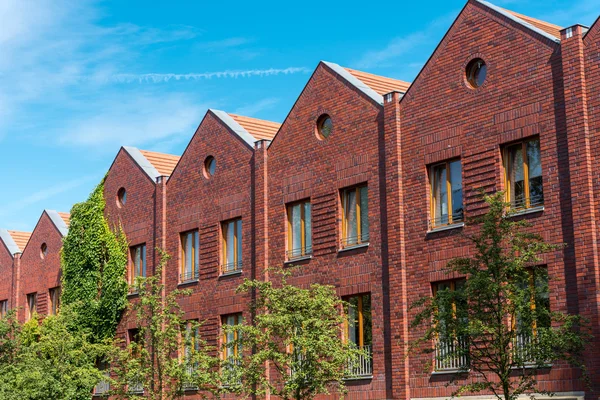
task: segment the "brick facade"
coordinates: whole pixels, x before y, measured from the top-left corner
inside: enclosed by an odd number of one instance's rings
[[[247,313],[247,298],[234,290],[246,278],[271,279],[265,268],[298,266],[289,282],[303,287],[315,282],[334,285],[341,297],[370,293],[372,312],[372,375],[348,383],[348,399],[447,398],[456,386],[452,374],[431,374],[430,357],[417,353],[406,354],[406,345],[423,333],[423,329],[408,329],[414,314],[409,305],[432,291],[432,284],[449,278],[441,271],[451,258],[473,254],[473,248],[458,233],[473,233],[477,227],[461,224],[445,230],[431,231],[429,166],[452,159],[461,161],[464,213],[469,218],[486,212],[478,193],[506,190],[502,150],[509,143],[539,137],[544,205],[522,216],[550,243],[567,243],[565,248],[543,256],[550,275],[550,309],[582,314],[591,320],[595,336],[586,353],[594,391],[600,390],[600,264],[596,222],[600,207],[600,176],[595,172],[600,150],[600,21],[589,29],[576,25],[565,30],[508,12],[481,1],[469,0],[410,88],[402,82],[345,69],[329,62],[319,64],[281,126],[209,109],[180,159],[127,147],[120,149],[105,180],[106,215],[111,225],[123,227],[131,246],[146,244],[148,274],[153,273],[158,261],[155,247],[162,247],[171,257],[161,276],[168,290],[189,288],[193,295],[180,299],[187,318],[204,321],[201,334],[212,345],[218,345],[221,317],[235,313]],[[38,292],[38,312],[45,313],[47,292],[58,280],[61,232],[45,211],[25,248],[10,252],[10,238],[0,230],[0,300],[18,298],[17,306],[25,307],[27,293]],[[368,244],[344,250],[342,240],[342,191],[364,184],[368,193]],[[289,260],[287,205],[302,200],[311,201],[312,254],[299,260]],[[594,398],[577,378],[577,372],[562,362],[536,375],[542,389],[576,397]],[[238,218],[242,220],[241,271],[223,273],[223,222]],[[197,274],[182,277],[182,232],[197,231],[199,239]],[[465,68],[474,57],[486,61],[487,76],[482,86],[472,89],[465,80]],[[334,124],[330,136],[324,139],[316,133],[317,120],[326,113]],[[122,337],[134,324],[125,317],[117,332]],[[217,164],[213,176],[206,172],[206,158],[213,157]],[[127,201],[120,205],[117,194],[122,187],[127,193]],[[48,244],[49,255],[40,259],[41,242]],[[200,398],[190,391],[185,397]]]

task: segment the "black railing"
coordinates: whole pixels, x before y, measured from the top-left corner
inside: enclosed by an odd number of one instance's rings
[[[299,258],[308,256],[312,255],[312,246],[307,246],[305,247],[299,248],[286,251],[286,256],[288,260],[292,260],[296,258]]]
[[[540,207],[544,205],[544,198],[542,193],[538,195],[532,196],[529,199],[523,196],[519,196],[514,199],[510,200],[510,205],[511,209],[516,211],[524,209]]]
[[[346,237],[341,239],[340,243],[343,249],[344,248],[351,247],[369,243],[369,233],[367,232],[368,233],[364,233],[359,236],[352,236]]]
[[[186,271],[180,274],[180,282],[185,282],[189,281],[198,280],[199,278],[199,272],[197,271]]]
[[[372,376],[372,349],[370,345],[365,345],[359,348],[363,353],[358,355],[355,359],[350,359],[346,368],[348,379],[352,379],[363,378],[367,377]]]
[[[238,272],[242,270],[242,263],[243,262],[239,261],[237,262],[229,263],[221,265],[221,273],[224,274],[228,274]]]
[[[429,230],[460,223],[464,222],[464,215],[463,211],[459,211],[450,215],[446,214],[439,217],[435,218],[429,220]]]

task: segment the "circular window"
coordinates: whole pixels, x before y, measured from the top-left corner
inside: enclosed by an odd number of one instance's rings
[[[120,188],[118,191],[117,196],[117,205],[120,207],[124,206],[126,204],[127,198],[127,193],[125,189],[124,188]]]
[[[214,157],[213,156],[209,156],[205,159],[204,166],[204,174],[206,178],[209,178],[214,175],[216,168],[216,161]]]
[[[41,245],[40,252],[40,256],[43,260],[46,257],[48,250],[46,243],[44,243]]]
[[[487,68],[486,64],[483,60],[479,58],[475,58],[468,63],[466,67],[466,78],[471,87],[476,88],[481,86],[484,82],[486,78],[487,72]]]
[[[329,115],[325,114],[323,114],[317,121],[317,137],[322,140],[328,138],[330,135],[332,131],[333,125],[332,126],[332,121]]]

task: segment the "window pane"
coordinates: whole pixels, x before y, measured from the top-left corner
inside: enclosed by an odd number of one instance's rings
[[[536,271],[535,282],[535,301],[537,321],[536,322],[538,328],[548,328],[551,326],[550,309],[549,289],[548,284],[548,276],[546,271]]]
[[[540,153],[539,140],[533,140],[526,143],[529,180],[530,204],[532,206],[543,204],[542,172],[541,163],[541,157]]]
[[[237,238],[237,259],[238,265],[241,265],[242,261],[242,221],[241,219],[236,221],[237,233],[236,232]]]
[[[146,277],[146,245],[142,245],[141,253],[142,261],[142,276]]]
[[[304,205],[305,228],[305,239],[306,253],[312,253],[312,239],[311,216],[311,203],[307,201]]]
[[[135,259],[134,264],[135,266],[134,271],[134,276],[136,277],[140,275],[141,254],[141,250],[139,246],[138,245],[135,249]]]
[[[291,207],[292,217],[292,255],[300,255],[302,251],[298,251],[301,249],[302,232],[301,234],[301,210],[302,204],[296,204]]]
[[[356,190],[349,190],[344,193],[346,193],[345,209],[346,227],[346,232],[345,239],[347,239],[347,244],[356,244],[357,230],[356,207]]]
[[[371,295],[367,294],[362,296],[363,316],[363,341],[364,345],[368,346],[372,344],[372,323],[371,300]]]
[[[462,220],[463,212],[463,205],[462,182],[462,173],[461,162],[457,160],[450,163],[450,176],[452,196],[452,214],[453,220]]]
[[[525,189],[523,164],[522,143],[517,144],[508,148],[508,169],[510,189],[510,201],[513,206],[517,207],[521,207],[525,205]]]
[[[195,242],[194,250],[195,248],[194,255],[194,262],[193,271],[197,273],[199,265],[199,233],[198,231],[194,231],[194,239],[195,237],[194,244]]]
[[[225,264],[233,263],[235,259],[234,257],[235,245],[235,241],[234,237],[235,233],[235,226],[233,221],[227,223],[226,242],[226,257]]]
[[[447,182],[447,173],[445,165],[442,165],[434,167],[434,180],[433,195],[435,207],[434,210],[434,223],[439,224],[444,224],[448,223],[448,205]]]
[[[365,241],[365,242],[369,240],[369,227],[368,204],[368,187],[363,187],[359,189],[360,191],[360,210],[361,216],[360,214],[361,224],[361,241]]]
[[[185,236],[185,268],[184,270],[185,278],[189,278],[192,268],[192,262],[193,252],[192,248],[193,244],[192,242],[193,238],[191,233],[186,233]]]
[[[358,297],[352,297],[347,301],[349,302],[348,315],[348,341],[351,343],[358,344],[359,337],[358,328],[358,314],[357,310],[358,306]]]

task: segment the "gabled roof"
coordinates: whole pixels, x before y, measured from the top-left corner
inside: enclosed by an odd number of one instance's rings
[[[265,139],[271,141],[279,129],[281,125],[280,123],[259,119],[243,116],[233,114],[229,113],[230,116],[241,126],[257,140]]]
[[[168,154],[148,151],[129,146],[123,146],[123,148],[148,176],[153,182],[156,182],[156,177],[170,175],[181,157]]]
[[[45,214],[46,213],[63,237],[67,235],[68,231],[70,214],[68,213],[58,212],[54,210],[44,210]]]
[[[369,73],[348,68],[344,68],[358,79],[369,86],[379,94],[383,96],[384,95],[394,91],[405,93],[411,83],[403,81]]]
[[[562,28],[556,25],[543,21],[510,11],[490,3],[484,0],[475,0],[479,3],[495,11],[543,36],[556,42],[560,42],[560,31]]]
[[[172,172],[177,164],[180,158],[179,156],[163,153],[144,150],[139,150],[142,154],[156,169],[161,175],[170,176]]]
[[[220,110],[210,109],[208,110],[223,122],[233,132],[237,135],[248,145],[253,148],[256,141],[264,139],[271,140],[275,135],[279,129],[280,125],[279,123],[231,114]]]
[[[31,232],[11,231],[13,230],[0,229],[0,240],[4,242],[9,251],[11,255],[18,253],[22,253],[31,235]]]
[[[323,61],[321,62],[328,67],[367,96],[376,102],[382,105],[383,103],[383,95],[395,91],[405,93],[410,85],[411,84],[403,81],[376,75],[346,68],[334,63]]]

